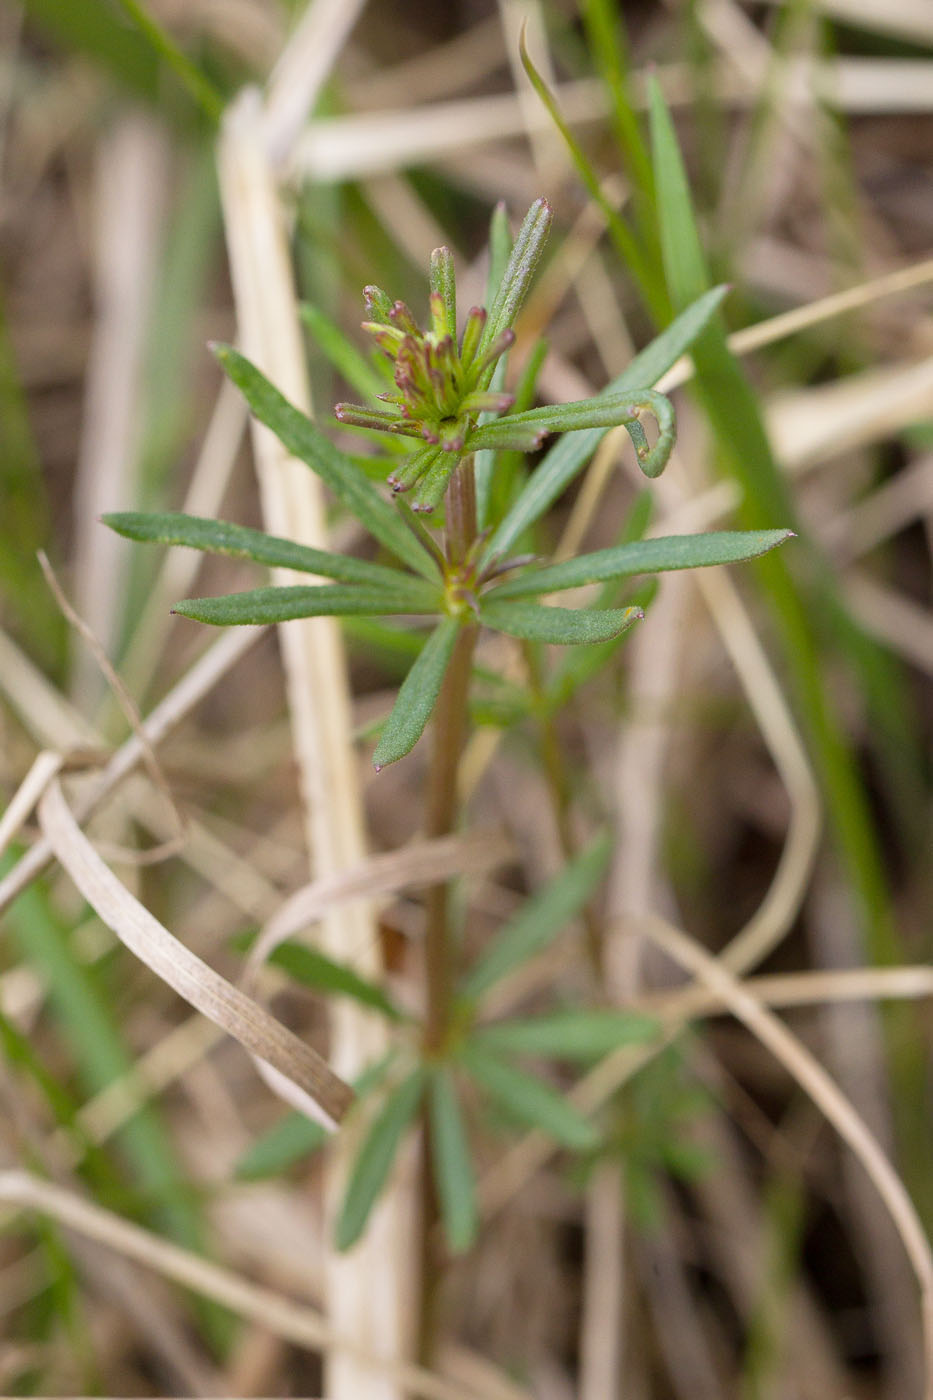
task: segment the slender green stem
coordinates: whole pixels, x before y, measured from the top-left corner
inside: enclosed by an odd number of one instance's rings
[[[428,837],[448,835],[456,828],[458,813],[457,775],[468,727],[468,693],[473,654],[478,628],[467,624],[461,629],[442,688],[433,721],[433,750],[426,801],[425,832]],[[425,996],[424,1049],[429,1056],[441,1053],[449,1033],[453,976],[450,912],[451,885],[433,885],[427,895],[425,942]],[[419,1357],[423,1364],[430,1364],[436,1335],[439,1263],[434,1242],[438,1210],[431,1157],[428,1110],[423,1115],[422,1194],[420,1253]],[[465,563],[476,536],[476,508],[473,458],[464,458],[451,478],[446,501],[447,521],[446,553],[449,570],[454,573]]]

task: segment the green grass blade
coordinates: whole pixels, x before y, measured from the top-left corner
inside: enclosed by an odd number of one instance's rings
[[[504,1062],[473,1039],[461,1046],[460,1057],[464,1067],[475,1081],[513,1118],[524,1125],[541,1131],[568,1148],[581,1151],[593,1148],[598,1143],[598,1135],[594,1127],[560,1094],[535,1077]]]
[[[133,1058],[120,1033],[96,971],[75,959],[66,931],[52,913],[40,885],[33,885],[11,906],[5,923],[21,955],[35,968],[46,987],[58,1024],[72,1051],[83,1088],[90,1094],[100,1092],[115,1080],[133,1075]],[[200,1248],[203,1238],[199,1214],[184,1186],[185,1174],[175,1158],[171,1140],[156,1108],[148,1103],[119,1131],[118,1140],[130,1163],[137,1185],[154,1200],[158,1217],[173,1236],[191,1247]]]
[[[484,625],[525,640],[562,645],[601,643],[619,636],[645,615],[639,608],[607,609],[569,609],[522,602],[501,602],[483,600],[480,613]]]
[[[26,13],[54,40],[90,57],[116,79],[122,88],[155,103],[160,93],[160,64],[156,54],[137,31],[129,30],[114,13],[112,5],[99,0],[81,0],[80,4],[63,3],[59,0],[23,0]]]
[[[525,489],[495,531],[484,552],[482,561],[483,567],[496,557],[505,557],[520,536],[549,509],[593,454],[608,429],[590,429],[561,438],[549,451],[532,475]],[[687,351],[714,315],[729,288],[717,287],[703,294],[648,346],[640,352],[626,369],[610,384],[605,392],[619,394],[651,386]]]
[[[251,363],[229,346],[216,346],[215,353],[225,372],[243,393],[254,415],[273,431],[289,452],[314,470],[355,517],[396,557],[432,581],[436,576],[434,563],[410,533],[395,511],[363,476],[352,462],[336,449],[307,416],[294,407]]]
[[[372,762],[377,772],[406,755],[420,738],[437,701],[441,686],[462,626],[456,618],[444,618],[426,643],[405,678],[376,748]]]
[[[560,564],[526,569],[522,574],[501,584],[489,596],[498,599],[514,598],[557,591],[634,575],[741,562],[766,553],[794,535],[789,529],[763,531],[726,531],[695,535],[664,537],[636,541],[583,555]]]
[[[122,512],[103,515],[102,522],[118,533],[133,540],[189,547],[211,553],[249,559],[271,567],[284,567],[348,583],[395,590],[412,585],[424,592],[425,586],[396,569],[352,557],[321,550],[230,522],[175,513],[148,513]]]
[[[171,610],[180,615],[215,626],[263,625],[316,616],[400,614],[430,614],[438,611],[441,601],[438,593],[398,589],[393,592],[355,585],[333,585],[266,587],[229,595],[182,600]]]
[[[646,301],[657,314],[663,314],[665,308],[663,283],[657,269],[653,269],[641,243],[624,218],[610,203],[594,170],[583,149],[561,112],[556,100],[532,62],[522,37],[520,50],[523,66],[536,92],[562,136],[578,174],[605,218],[610,235],[622,259],[631,270]]]
[[[524,903],[518,913],[507,922],[461,983],[460,996],[474,1003],[492,986],[517,967],[547,947],[588,902],[606,871],[612,846],[609,834],[603,834],[586,847],[557,877]]]
[[[364,399],[374,398],[385,389],[387,380],[378,373],[371,361],[365,357],[323,310],[313,304],[303,303],[300,308],[300,314],[314,341],[329,362],[342,378]]]
[[[439,1066],[432,1071],[429,1086],[429,1101],[431,1136],[431,1162],[446,1236],[450,1250],[455,1254],[463,1253],[473,1244],[478,1228],[478,1213],[475,1192],[475,1182],[469,1146],[453,1075],[447,1067]]]
[[[335,1242],[338,1250],[347,1250],[357,1241],[364,1229],[369,1215],[387,1180],[404,1134],[418,1110],[424,1090],[425,1071],[420,1065],[391,1093],[365,1138],[352,1169],[337,1224]]]
[[[623,1011],[599,1010],[578,1011],[567,1010],[527,1019],[508,1021],[478,1028],[474,1033],[474,1040],[496,1053],[519,1054],[588,1061],[610,1053],[621,1045],[643,1042],[655,1038],[660,1031],[660,1023],[652,1018]]]
[[[884,962],[897,957],[897,948],[879,850],[865,797],[837,720],[831,711],[822,678],[822,655],[799,587],[779,553],[758,562],[758,572],[781,628],[783,645],[812,742],[831,817],[857,898],[868,947]],[[748,524],[756,527],[782,520],[793,527],[796,515],[787,485],[774,460],[753,392],[727,345],[722,325],[711,321],[691,350],[697,369],[696,388],[715,432],[720,459],[745,490],[740,512]],[[651,83],[652,140],[665,266],[675,305],[696,296],[706,283],[707,274],[674,127],[656,82]]]
[[[175,43],[169,34],[152,17],[138,0],[116,0],[120,6],[136,26],[158,56],[172,69],[206,116],[215,124],[219,123],[225,107],[225,98],[207,77]]]

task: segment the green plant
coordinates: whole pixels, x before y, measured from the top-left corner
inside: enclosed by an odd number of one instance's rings
[[[430,618],[432,623],[381,730],[372,760],[377,770],[408,755],[434,716],[434,749],[425,802],[426,833],[441,836],[458,825],[455,771],[469,725],[469,696],[476,640],[483,627],[521,640],[533,659],[542,643],[576,648],[613,642],[644,615],[642,607],[615,595],[632,576],[750,559],[786,540],[786,528],[667,538],[627,538],[615,546],[554,563],[523,549],[533,526],[585,465],[607,428],[624,425],[646,476],[661,472],[674,444],[673,407],[652,385],[706,328],[725,294],[719,287],[696,299],[604,392],[584,401],[519,410],[492,376],[514,340],[514,324],[542,251],[552,217],[547,201],[537,200],[508,252],[488,311],[473,307],[458,338],[454,272],[450,252],[440,248],[432,258],[429,329],[421,330],[410,310],[375,287],[366,288],[367,331],[378,347],[388,383],[377,408],[338,404],[340,422],[380,436],[392,500],[238,352],[222,345],[215,353],[259,420],[315,472],[372,536],[382,555],[377,561],[322,551],[230,523],[176,515],[109,514],[105,523],[132,540],[177,544],[313,574],[330,582],[270,588],[177,603],[176,612],[213,625],[278,622],[318,615]],[[503,978],[548,946],[591,903],[611,852],[605,831],[580,852],[569,851],[567,867],[545,888],[531,897],[470,968],[459,965],[446,887],[428,894],[424,1015],[406,1016],[384,991],[317,953],[284,944],[276,959],[291,975],[333,995],[351,996],[392,1020],[397,1047],[367,1090],[383,1095],[349,1179],[337,1229],[338,1245],[348,1247],[359,1237],[410,1123],[423,1118],[438,1206],[451,1250],[467,1249],[478,1226],[466,1110],[475,1100],[494,1104],[505,1120],[540,1129],[571,1150],[593,1151],[600,1136],[525,1060],[593,1061],[624,1042],[654,1036],[654,1022],[615,1010],[557,1006],[537,1016],[495,1022],[486,1010],[489,993]],[[552,432],[561,435],[509,502],[484,489],[482,529],[478,521],[475,454],[531,453]],[[292,1121],[265,1153],[252,1154],[245,1175],[276,1169],[320,1140]],[[582,678],[559,673],[534,694],[518,692],[517,715],[552,716]],[[558,607],[542,601],[551,594],[598,583],[604,587],[596,606]],[[653,445],[640,419],[646,411],[658,425]],[[502,246],[502,214],[493,232]]]

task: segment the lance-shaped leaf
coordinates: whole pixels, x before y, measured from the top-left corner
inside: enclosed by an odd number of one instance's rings
[[[512,326],[536,271],[548,234],[552,218],[552,211],[546,199],[540,197],[531,206],[514,241],[507,264],[490,310],[478,352],[481,358],[498,341],[502,334]]]
[[[230,346],[215,346],[216,355],[226,373],[243,393],[254,415],[274,433],[290,453],[311,467],[353,514],[391,553],[428,578],[436,576],[433,564],[390,506],[350,460],[337,450],[309,419],[285,398],[255,366]]]
[[[317,990],[348,997],[381,1013],[397,1023],[406,1019],[404,1014],[378,985],[360,976],[354,969],[330,959],[318,950],[307,945],[288,940],[278,945],[269,956],[268,961],[286,972],[291,978]]]
[[[456,284],[454,260],[449,247],[443,246],[432,251],[430,267],[430,287],[432,299],[432,319],[435,315],[433,298],[438,296],[443,312],[443,321],[436,324],[438,334],[456,336],[457,326],[456,297]]]
[[[469,1248],[475,1237],[478,1225],[474,1176],[467,1137],[452,1073],[446,1066],[438,1066],[432,1071],[429,1088],[429,1100],[431,1135],[431,1162],[446,1236],[452,1253],[461,1253]]]
[[[535,1077],[506,1063],[472,1038],[464,1043],[459,1053],[462,1063],[474,1080],[514,1118],[528,1126],[542,1131],[566,1147],[577,1150],[588,1150],[596,1145],[598,1136],[593,1126],[560,1094]]]
[[[234,523],[176,513],[153,514],[126,512],[102,516],[102,522],[125,537],[140,541],[185,546],[206,552],[250,559],[267,566],[288,568],[346,582],[395,589],[421,586],[419,581],[388,567],[352,557],[320,550]]]
[[[421,736],[437,701],[443,679],[455,647],[460,626],[458,619],[448,617],[443,619],[425,644],[401,686],[394,707],[387,720],[372,760],[377,772],[390,763],[397,761],[410,751]]]
[[[505,556],[525,530],[545,513],[590,458],[607,429],[595,428],[560,437],[535,470],[521,495],[503,519],[486,546],[481,562],[483,568],[494,558]],[[633,392],[655,383],[691,345],[713,316],[729,288],[721,286],[708,291],[675,319],[670,326],[642,351],[608,387],[606,393],[619,394]]]
[[[524,903],[518,913],[504,925],[497,936],[461,984],[460,996],[474,1003],[493,985],[523,963],[547,947],[586,904],[605,872],[611,851],[611,841],[608,834],[602,834],[580,853],[560,874]]]
[[[420,1065],[391,1093],[365,1138],[352,1170],[336,1228],[336,1245],[339,1250],[349,1249],[361,1235],[371,1210],[384,1186],[398,1151],[403,1134],[417,1112],[423,1094],[425,1071]]]
[[[257,1140],[236,1162],[234,1174],[236,1179],[250,1181],[277,1177],[324,1145],[330,1136],[326,1129],[303,1114],[295,1112],[287,1115]]]
[[[288,1114],[255,1141],[237,1161],[234,1170],[235,1178],[241,1180],[256,1180],[280,1175],[323,1146],[331,1135],[327,1130],[299,1111]],[[358,1096],[362,1098],[386,1078],[395,1057],[395,1052],[391,1051],[379,1060],[367,1066],[356,1079],[353,1086]]]
[[[494,629],[525,640],[564,645],[605,642],[620,635],[645,615],[640,608],[600,609],[568,609],[521,602],[498,602],[492,597],[481,601],[480,616],[483,623]]]
[[[624,1011],[604,1010],[565,1010],[538,1017],[504,1022],[477,1028],[473,1038],[484,1047],[501,1054],[522,1054],[587,1061],[609,1053],[622,1045],[650,1040],[659,1033],[660,1023],[653,1018]]]
[[[428,614],[438,611],[441,605],[439,592],[425,584],[424,591],[412,589],[375,589],[370,586],[333,584],[313,586],[267,587],[229,595],[181,600],[171,611],[201,622],[218,626],[270,624],[315,616],[399,614]]]
[[[528,568],[519,576],[507,580],[495,588],[489,599],[508,599],[558,591],[634,575],[741,562],[765,553],[793,536],[793,532],[785,529],[762,531],[726,531],[697,535],[665,537],[634,541],[577,557],[558,564]]]

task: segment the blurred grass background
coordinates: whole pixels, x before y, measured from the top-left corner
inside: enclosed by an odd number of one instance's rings
[[[520,366],[547,333],[538,390],[554,400],[600,388],[676,312],[714,281],[734,283],[723,320],[695,348],[696,381],[678,393],[679,457],[655,494],[654,523],[661,530],[793,525],[799,542],[733,578],[775,675],[776,711],[719,585],[666,579],[641,635],[594,677],[570,659],[560,737],[570,757],[569,811],[582,830],[608,810],[620,836],[604,914],[657,910],[718,954],[761,906],[791,833],[808,826],[813,848],[747,971],[802,974],[786,1015],[884,1145],[929,1227],[933,1209],[930,978],[930,554],[933,526],[933,12],[927,0],[833,0],[423,4],[370,0],[336,52],[312,114],[279,162],[318,416],[363,373],[334,326],[360,347],[361,285],[374,280],[422,311],[429,250],[444,241],[456,251],[464,306],[482,299],[490,208],[503,197],[513,218],[545,191],[558,223],[514,360]],[[128,732],[89,648],[68,629],[35,559],[42,547],[145,714],[206,646],[200,630],[168,615],[196,565],[125,547],[97,524],[102,510],[166,508],[261,522],[240,407],[204,345],[237,337],[214,162],[218,118],[245,83],[266,84],[306,7],[281,0],[8,0],[0,13],[0,785],[12,797],[39,748],[106,751]],[[896,1234],[865,1178],[796,1083],[730,1018],[714,1016],[633,1081],[618,1103],[618,1165],[569,1174],[560,1160],[497,1195],[495,1170],[506,1144],[487,1124],[481,1147],[497,1224],[450,1274],[444,1331],[496,1372],[447,1369],[476,1395],[517,1394],[597,1397],[600,1327],[624,1337],[625,1397],[907,1397],[923,1393],[915,1285]],[[286,1294],[321,1301],[323,1256],[313,1163],[246,1186],[235,1166],[283,1112],[244,1061],[129,958],[53,872],[6,912],[0,962],[2,1165],[38,1172]],[[9,1213],[0,1240],[0,1389],[11,1394],[318,1394],[316,1358],[194,1293],[178,1293],[40,1216]],[[185,849],[161,863],[119,867],[128,885],[183,940],[234,976],[236,935],[262,922],[304,877],[295,770],[275,643],[266,636],[162,747],[163,768],[188,823]],[[499,686],[467,761],[475,821],[506,824],[522,857],[506,878],[470,888],[480,929],[560,865],[531,732]],[[641,504],[631,471],[607,452],[539,527],[538,547],[609,545]],[[409,658],[406,636],[369,624],[346,628],[358,727],[382,715]],[[361,745],[360,771],[373,850],[395,850],[420,824],[418,757],[372,782]],[[95,836],[126,847],[171,839],[173,822],[150,789],[135,786],[98,816]],[[672,982],[670,964],[613,944],[611,996],[646,1001]],[[379,929],[392,978],[411,984],[418,903],[401,897],[383,907]],[[652,68],[670,105],[690,184],[680,184],[675,160],[652,164],[645,74]],[[571,154],[520,67],[517,36],[524,20],[531,52],[578,144]],[[593,1242],[614,1207],[627,1222],[624,1270],[600,1278]],[[280,1015],[312,1037],[324,1032],[317,1001],[292,986],[276,1002]],[[245,585],[251,574],[229,563],[201,565],[199,592]],[[567,960],[544,970],[576,995],[580,972]],[[334,541],[353,548],[353,528],[334,514]],[[656,110],[655,148],[673,139]],[[856,1001],[845,973],[867,972]]]

